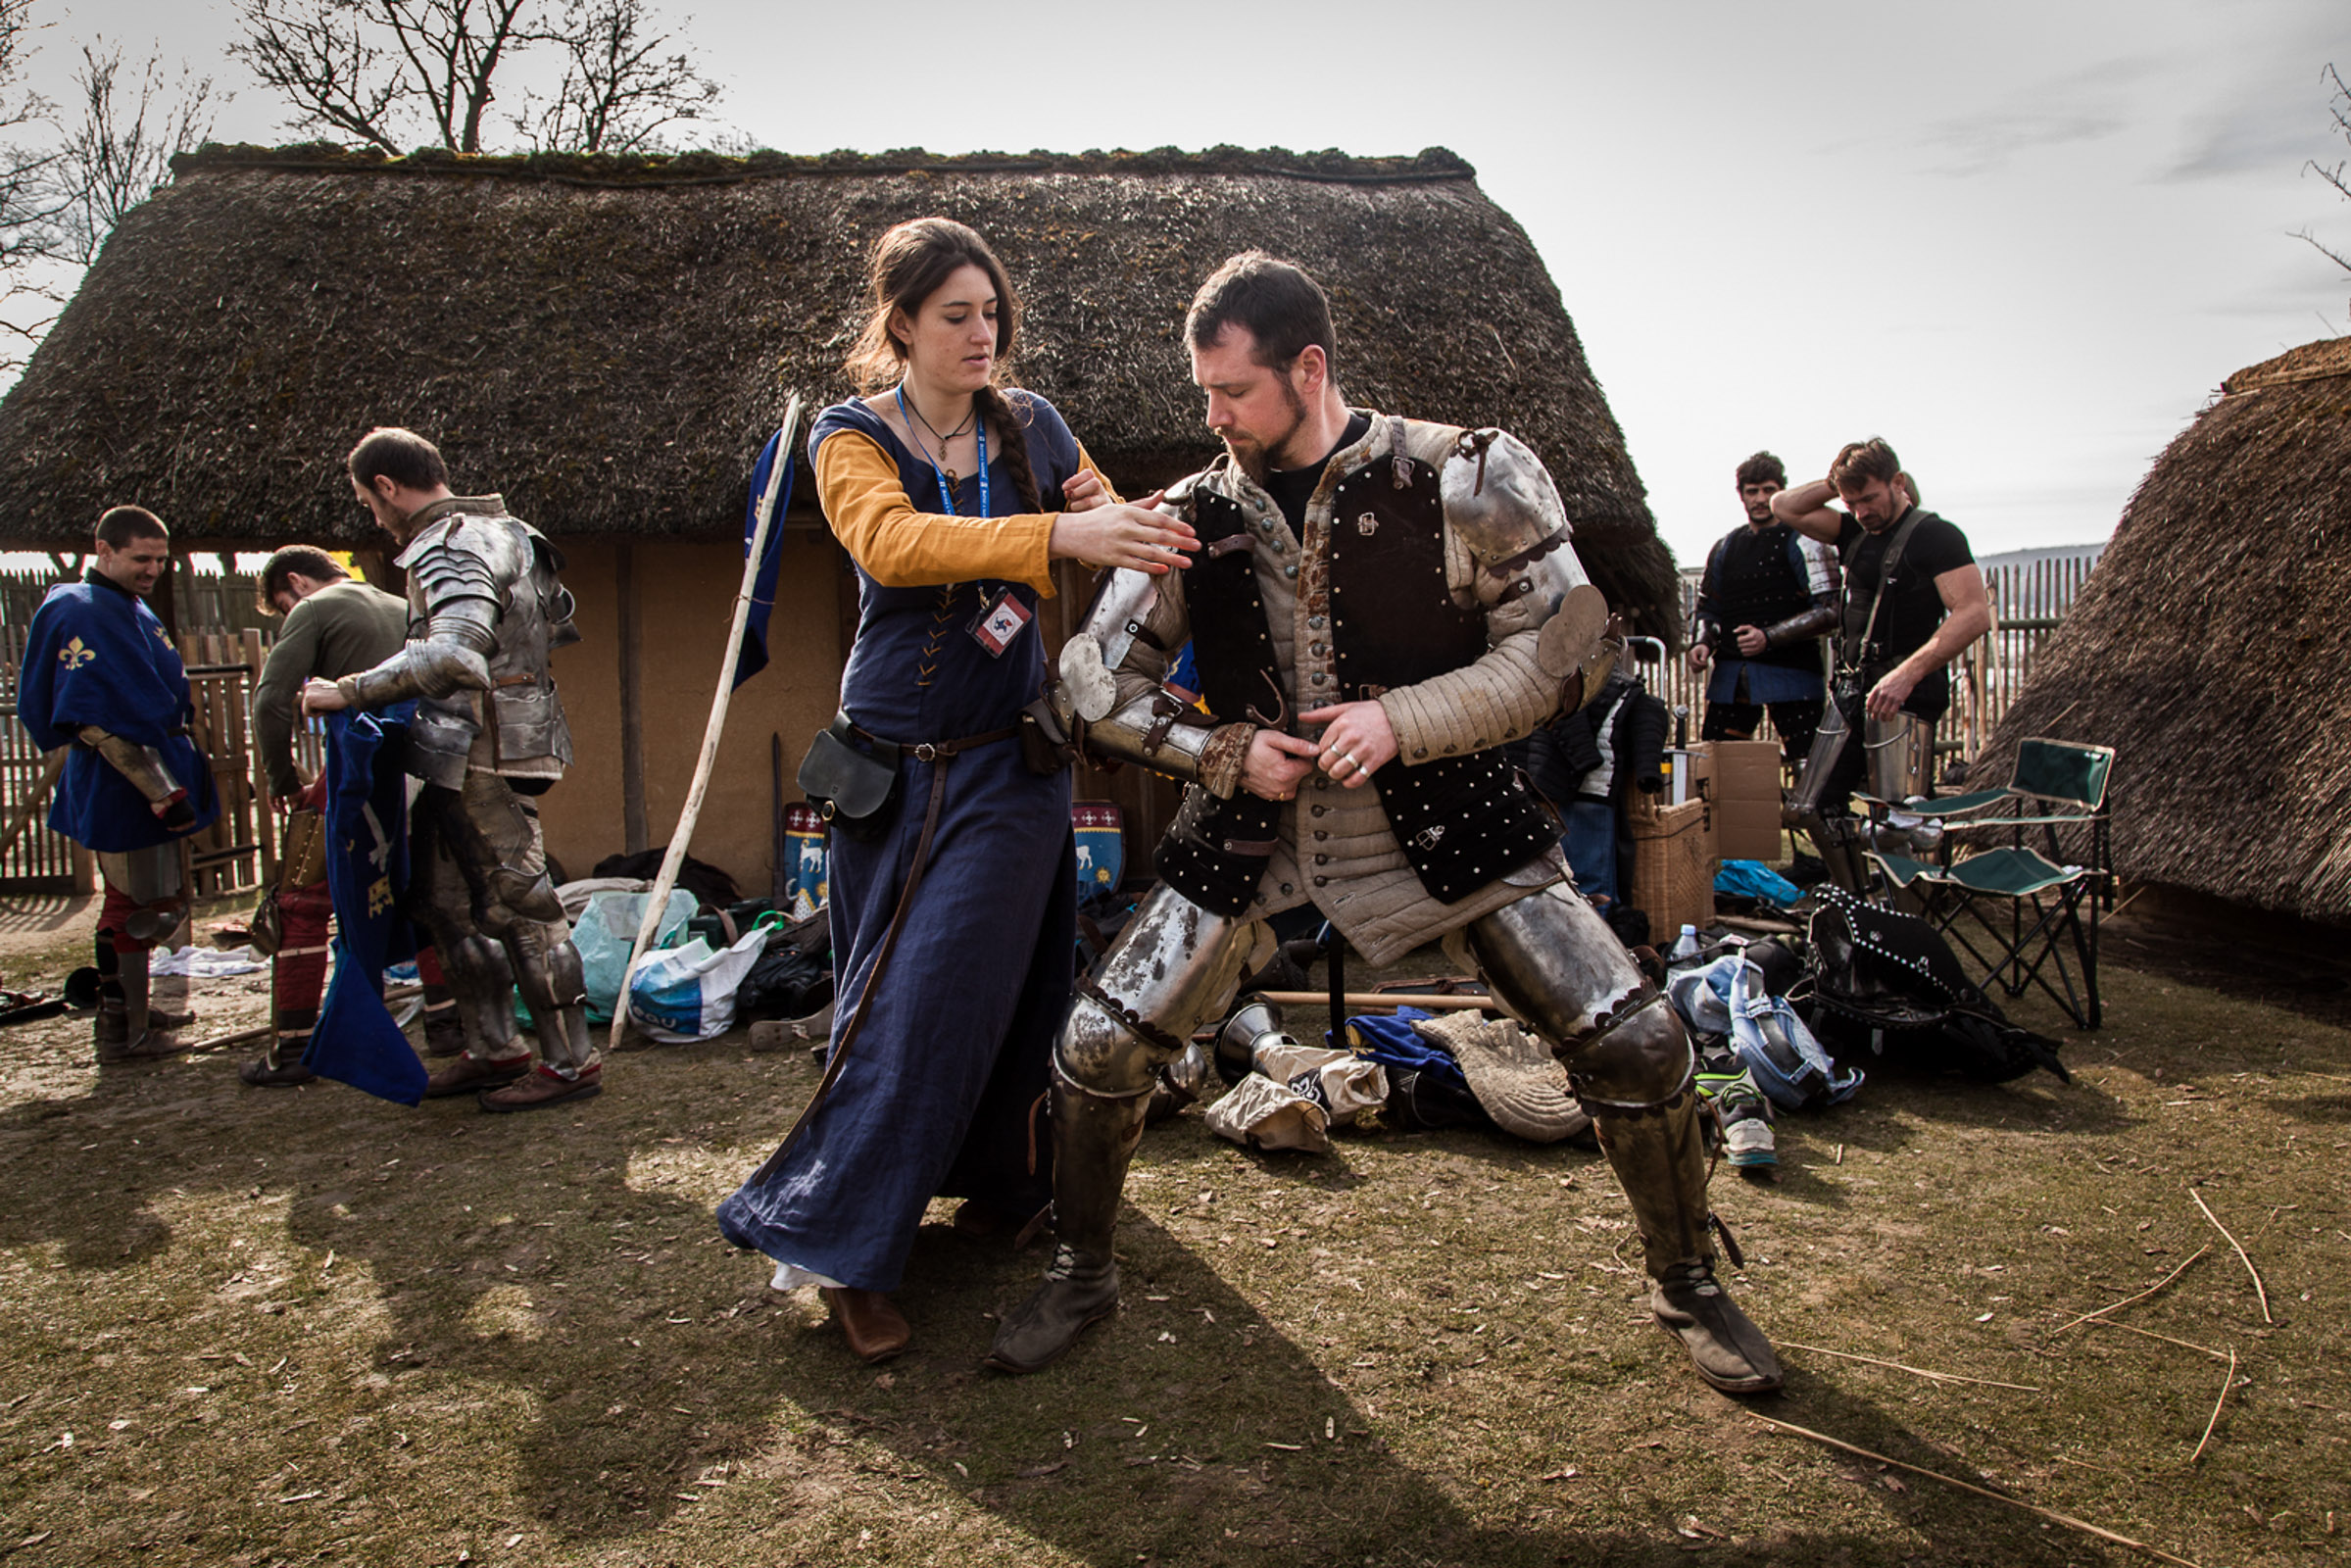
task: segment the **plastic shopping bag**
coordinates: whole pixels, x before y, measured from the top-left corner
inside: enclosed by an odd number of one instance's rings
[[[581,960],[587,997],[587,1017],[595,1022],[607,1022],[612,1018],[626,965],[651,894],[609,891],[594,893],[573,928],[572,939]],[[670,891],[651,945],[658,950],[675,941],[699,906],[694,895],[681,889]]]
[[[649,954],[630,981],[627,1004],[630,1020],[651,1038],[662,1043],[683,1043],[712,1038],[727,1031],[735,1021],[737,990],[763,950],[769,933],[755,928],[729,947],[714,950],[700,936],[682,947]]]

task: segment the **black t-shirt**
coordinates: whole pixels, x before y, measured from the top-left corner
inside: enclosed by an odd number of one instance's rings
[[[1341,438],[1321,460],[1306,466],[1291,469],[1270,469],[1263,486],[1277,504],[1295,535],[1302,541],[1305,511],[1332,456],[1361,440],[1369,429],[1370,421],[1367,416],[1353,412]]]
[[[1871,642],[1883,646],[1885,658],[1871,662],[1872,679],[1927,644],[1946,615],[1935,579],[1975,562],[1966,537],[1956,526],[1933,513],[1921,514],[1878,614]],[[1878,591],[1886,550],[1902,519],[1879,533],[1872,533],[1848,514],[1835,542],[1843,567],[1846,603],[1859,607],[1862,619]],[[1949,704],[1947,668],[1923,677],[1902,708],[1928,720],[1938,718]]]

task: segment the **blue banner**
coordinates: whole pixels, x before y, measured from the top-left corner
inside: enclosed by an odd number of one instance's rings
[[[414,957],[417,944],[400,904],[410,877],[405,754],[413,702],[376,712],[339,712],[327,715],[327,788],[328,882],[337,923],[333,975],[303,1063],[314,1073],[410,1106],[420,1102],[429,1074],[383,1002],[383,971],[389,964]]]
[[[780,566],[782,519],[788,508],[797,466],[785,455],[786,466],[780,481],[763,557],[753,582],[752,600],[734,680],[736,688],[765,667],[770,662],[765,640],[775,599]],[[781,428],[768,438],[754,468],[745,517],[744,546],[747,561],[759,526],[759,504],[779,458],[784,432]]]

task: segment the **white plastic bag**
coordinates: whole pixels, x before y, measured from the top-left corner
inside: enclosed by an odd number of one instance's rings
[[[714,950],[700,936],[682,947],[649,954],[630,979],[627,1004],[630,1020],[650,1038],[661,1043],[683,1043],[713,1038],[733,1026],[737,989],[765,947],[768,931],[755,928],[726,949]]]

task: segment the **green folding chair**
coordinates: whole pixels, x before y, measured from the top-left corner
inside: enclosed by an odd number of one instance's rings
[[[1942,822],[1940,858],[1933,862],[1881,853],[1872,857],[1892,887],[1910,892],[1928,918],[1985,971],[1984,987],[1997,986],[2014,1000],[2035,984],[2082,1028],[2098,1028],[2103,1020],[2097,986],[2098,919],[2112,910],[2115,892],[2106,793],[2115,755],[2112,748],[2034,738],[2022,741],[2012,781],[2002,788],[1904,805],[1905,811]],[[1998,836],[2008,841],[1974,849],[1973,843]]]

